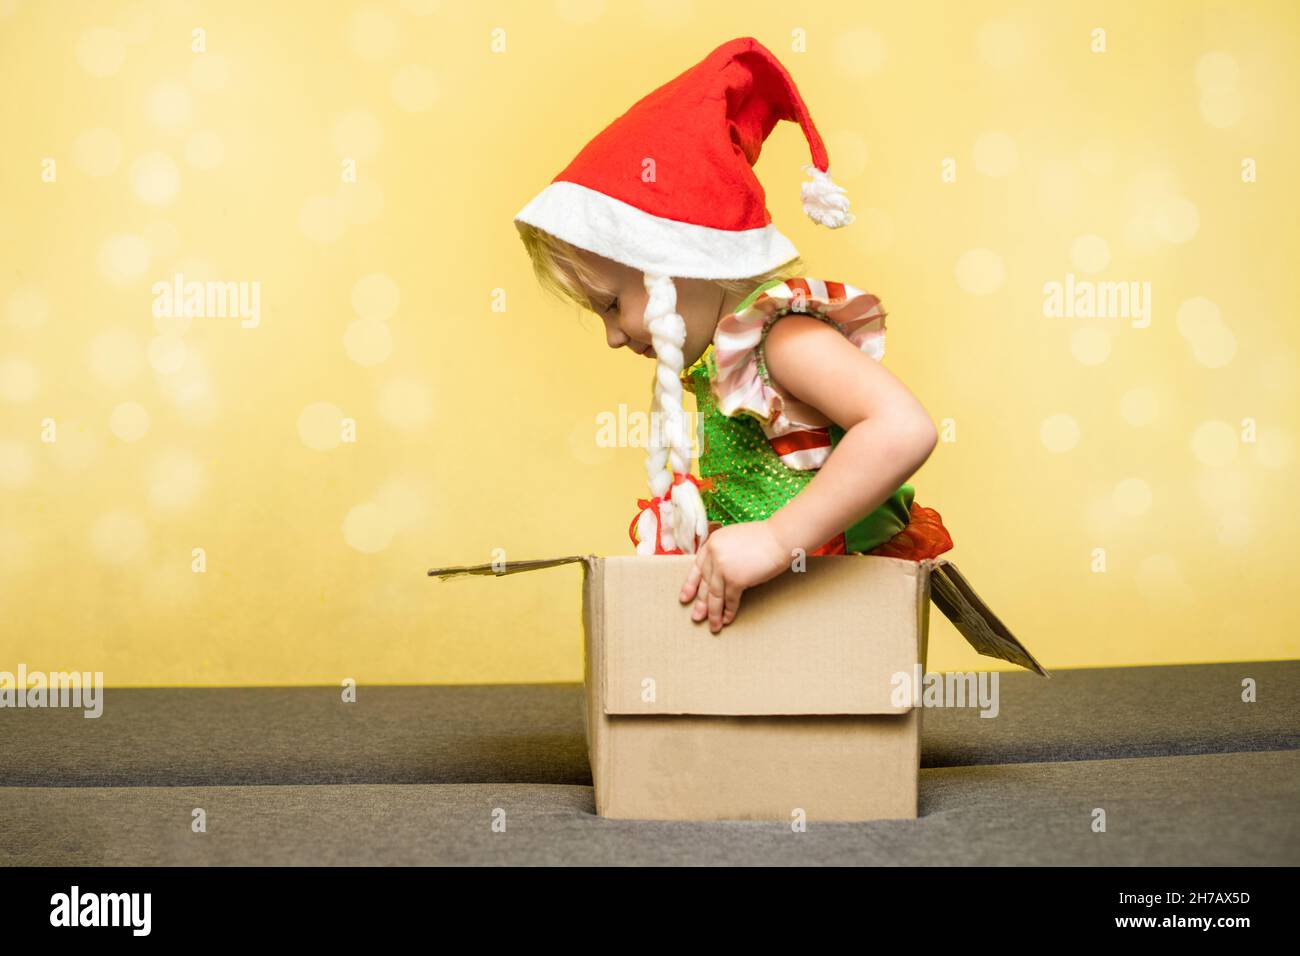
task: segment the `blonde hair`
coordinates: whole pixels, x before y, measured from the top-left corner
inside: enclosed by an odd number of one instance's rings
[[[656,364],[650,421],[660,421],[660,427],[651,427],[646,467],[652,496],[662,499],[671,491],[671,498],[661,503],[660,509],[666,518],[657,525],[650,509],[643,511],[638,522],[638,554],[654,554],[656,533],[663,550],[690,553],[708,536],[708,519],[697,488],[689,480],[674,485],[675,474],[690,474],[691,439],[682,400],[681,376],[684,369],[685,322],[676,311],[676,289],[671,277],[648,273],[643,277],[648,296],[644,320],[653,340]],[[607,289],[584,261],[579,248],[529,223],[516,222],[539,284],[560,299],[574,303],[583,310],[598,311],[584,289],[611,297],[615,290]],[[746,296],[764,282],[801,276],[805,267],[798,256],[756,277],[708,280],[726,292]]]
[[[580,287],[574,284],[574,277],[594,292],[612,296],[613,290],[606,288],[581,258],[583,250],[541,229],[518,220],[517,226],[537,279],[542,287],[562,300],[569,301],[584,310],[594,311],[594,305],[585,296]],[[751,277],[708,280],[720,289],[733,294],[746,295],[762,283],[776,279],[796,278],[805,274],[805,266],[801,258],[797,256],[771,270]]]

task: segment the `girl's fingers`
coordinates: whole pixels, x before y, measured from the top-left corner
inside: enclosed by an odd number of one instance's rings
[[[692,620],[699,623],[707,612],[708,589],[712,574],[711,550],[706,542],[704,547],[697,553],[696,563],[691,572],[692,577],[697,586],[693,595],[695,602],[692,612]]]
[[[728,592],[724,605],[722,621],[723,625],[729,624],[734,620],[738,610],[743,589],[732,588]]]
[[[701,572],[698,555],[696,562],[691,569],[679,595],[679,600],[684,603],[694,599],[701,579]]]
[[[709,578],[708,615],[711,630],[715,633],[722,628],[722,616],[726,593],[726,582],[721,570],[713,570],[711,565],[711,573]]]

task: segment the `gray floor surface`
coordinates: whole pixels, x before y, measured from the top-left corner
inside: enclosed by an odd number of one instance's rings
[[[1022,673],[1001,675],[1001,716],[985,720],[971,710],[933,709],[924,715],[920,819],[869,823],[812,823],[804,834],[777,823],[691,823],[607,820],[595,816],[578,685],[360,687],[356,704],[343,704],[337,688],[109,689],[100,719],[63,709],[0,710],[0,865],[157,864],[500,864],[901,865],[920,864],[1295,865],[1300,863],[1300,661],[1058,671],[1050,681]],[[1241,702],[1242,679],[1256,681],[1258,702]],[[207,833],[190,832],[194,809],[205,811]],[[1091,831],[1094,809],[1105,809],[1106,833]],[[505,832],[493,832],[491,821],[504,815]]]

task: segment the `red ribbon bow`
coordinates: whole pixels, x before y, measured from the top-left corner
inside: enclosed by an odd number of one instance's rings
[[[664,501],[671,500],[673,488],[686,481],[690,481],[701,491],[711,490],[715,485],[712,478],[702,480],[689,473],[673,472],[673,482],[664,496],[657,496],[647,499],[637,498],[638,512],[629,525],[629,536],[634,546],[639,543],[635,531],[636,526],[645,510],[649,509],[656,515],[656,529],[661,529],[662,516],[660,508]],[[670,551],[662,549],[661,537],[657,530],[655,541],[655,554],[685,554],[680,548]]]

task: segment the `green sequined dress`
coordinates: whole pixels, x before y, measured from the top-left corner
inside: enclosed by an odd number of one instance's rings
[[[683,384],[693,391],[698,404],[700,453],[698,462],[700,478],[713,480],[714,488],[701,492],[709,520],[723,525],[767,519],[802,490],[815,476],[817,467],[791,467],[786,460],[800,460],[798,451],[785,460],[777,448],[788,447],[766,433],[763,421],[743,410],[728,416],[720,407],[714,382],[719,374],[715,359],[719,340],[717,336],[702,355],[682,376]],[[879,507],[812,553],[865,553],[895,537],[909,525],[915,489],[905,482]],[[791,311],[800,311],[835,323],[832,311],[819,309],[816,291],[824,286],[814,285],[797,309],[784,308],[764,299],[770,313],[762,322],[762,337],[775,319]],[[783,438],[815,444],[828,438],[831,453],[846,432],[842,427],[832,424],[821,429],[800,428],[797,433]],[[731,318],[744,314],[764,292],[780,285],[782,291],[806,279],[786,283],[776,280],[759,287],[739,306]],[[770,385],[759,347],[756,367],[764,382]]]

